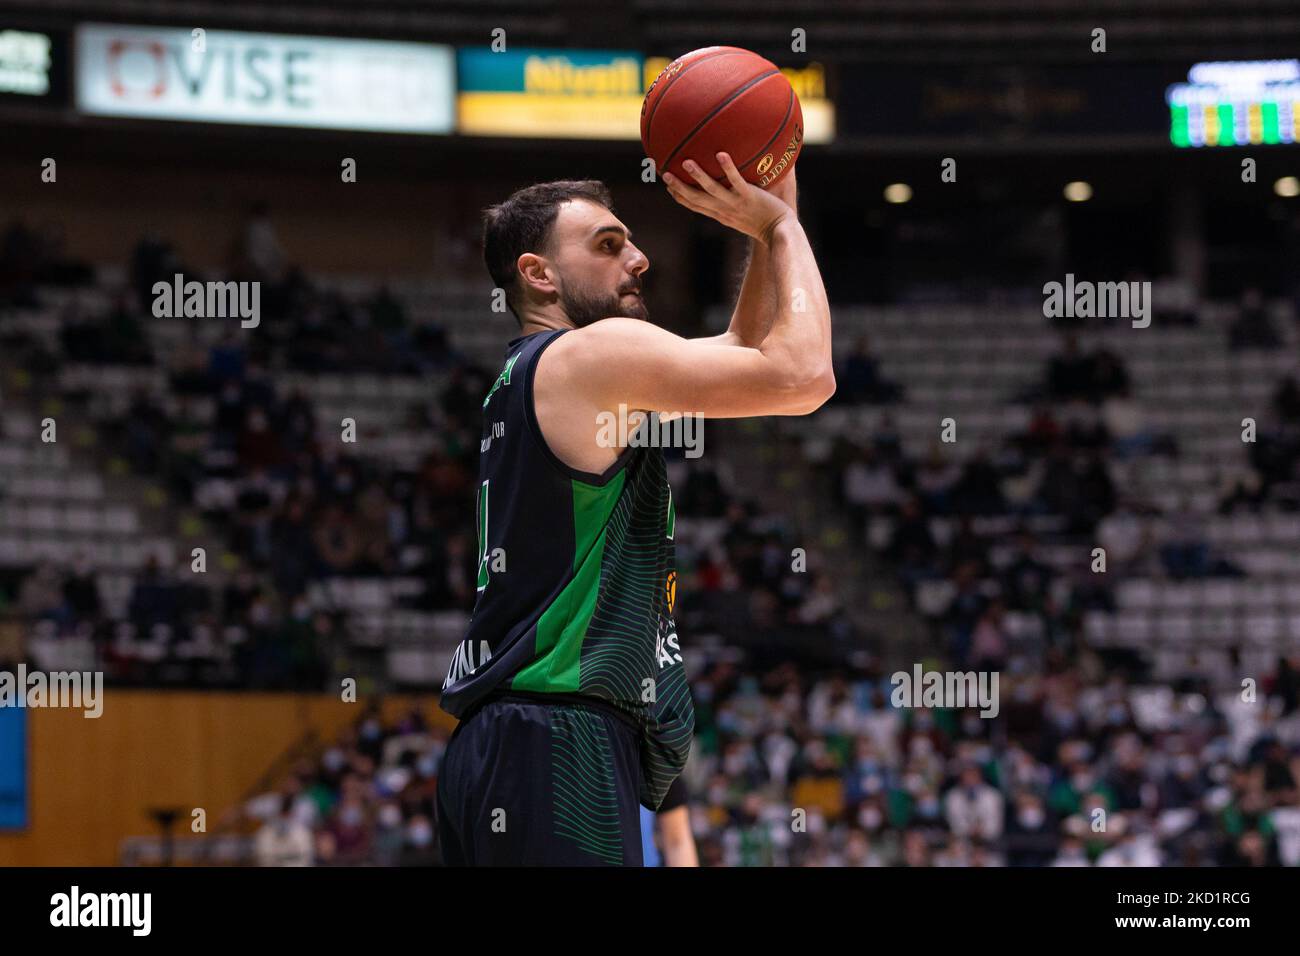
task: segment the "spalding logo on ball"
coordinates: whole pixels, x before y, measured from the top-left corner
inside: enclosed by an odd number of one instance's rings
[[[642,145],[661,175],[666,170],[689,184],[695,182],[681,164],[691,158],[716,180],[727,181],[715,154],[727,151],[745,180],[764,188],[778,181],[794,163],[803,144],[802,106],[789,82],[772,62],[746,49],[716,45],[693,51],[671,62],[650,85],[642,105],[640,125]]]

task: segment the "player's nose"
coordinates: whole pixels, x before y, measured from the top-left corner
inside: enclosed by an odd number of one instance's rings
[[[650,264],[648,258],[639,248],[629,244],[632,252],[632,256],[627,269],[634,275],[639,275],[648,270]]]

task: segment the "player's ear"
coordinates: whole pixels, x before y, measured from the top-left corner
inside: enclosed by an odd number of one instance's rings
[[[523,253],[517,261],[517,267],[521,276],[521,281],[529,287],[541,293],[554,293],[558,291],[551,277],[548,259],[533,253]]]

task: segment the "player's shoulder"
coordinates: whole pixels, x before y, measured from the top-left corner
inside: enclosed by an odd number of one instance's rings
[[[572,367],[576,370],[588,371],[598,369],[609,370],[612,363],[616,365],[646,354],[646,350],[662,344],[672,334],[647,321],[630,317],[616,316],[599,320],[587,326],[569,331],[557,337],[555,342],[547,349],[548,359],[554,366]]]
[[[580,342],[590,344],[630,340],[639,340],[664,334],[664,330],[645,320],[622,316],[612,316],[571,331],[563,337],[570,339],[571,344]]]

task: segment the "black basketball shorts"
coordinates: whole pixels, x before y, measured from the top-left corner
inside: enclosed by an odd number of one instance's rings
[[[638,790],[640,773],[639,730],[611,706],[564,697],[507,692],[494,695],[459,722],[446,748],[438,776],[438,832],[446,865],[495,866],[643,866]]]

